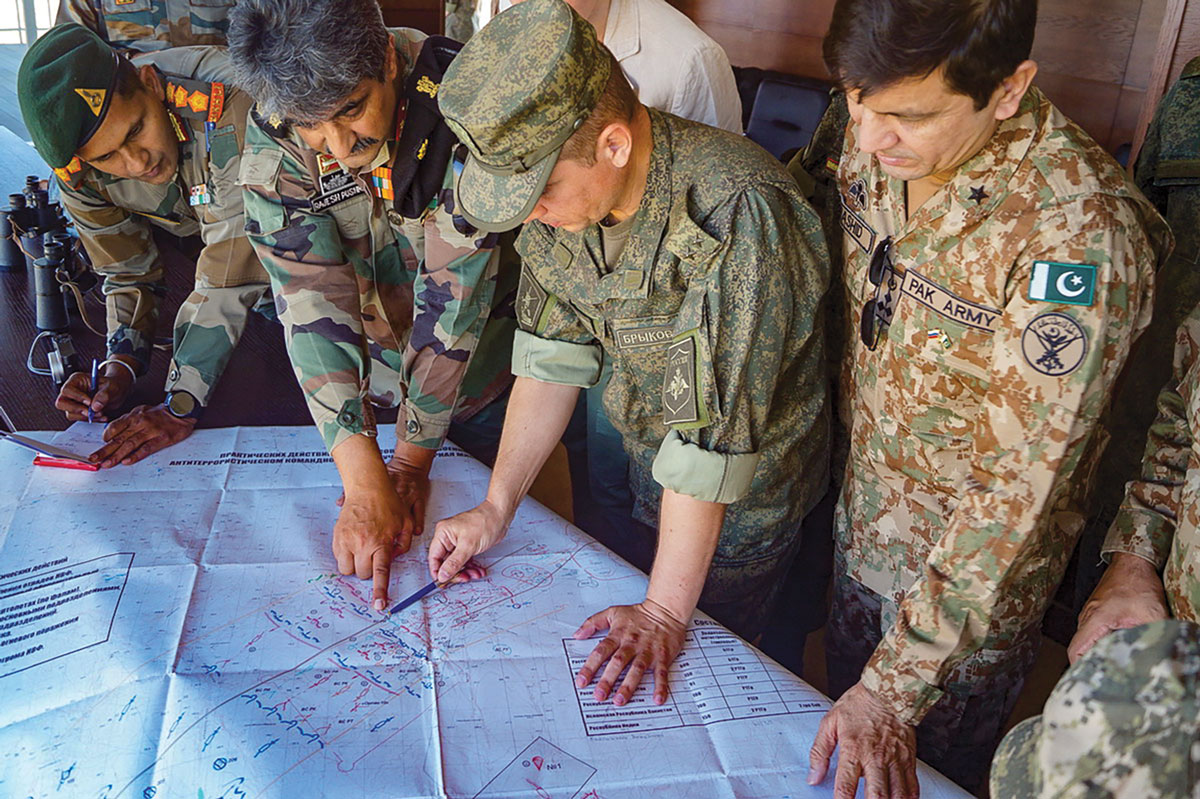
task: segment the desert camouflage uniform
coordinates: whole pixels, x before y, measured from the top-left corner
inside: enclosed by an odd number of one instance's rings
[[[1011,730],[999,747],[991,770],[990,797],[998,799],[1200,799],[1200,626],[1168,619],[1112,633],[1102,639],[1066,672],[1048,699],[1042,715],[1024,721]]]
[[[421,219],[405,219],[379,195],[371,171],[388,163],[394,143],[385,143],[376,162],[355,174],[304,144],[298,134],[268,121],[249,124],[241,180],[245,188],[247,232],[271,279],[292,365],[315,422],[330,451],[353,434],[376,432],[370,404],[400,408],[398,428],[406,442],[437,449],[447,433],[468,373],[491,372],[474,397],[465,398],[458,417],[470,416],[504,391],[511,380],[506,368],[507,348],[472,358],[491,311],[500,260],[495,236],[457,230],[453,204],[454,162],[448,162],[442,188]],[[425,36],[412,29],[391,29],[405,76],[411,70]]]
[[[848,639],[874,649],[861,680],[905,722],[918,724],[945,693],[961,694],[1026,657],[1025,641],[1034,636],[1083,524],[1073,486],[1084,485],[1104,442],[1096,426],[1132,342],[1150,321],[1155,266],[1167,254],[1170,237],[1161,219],[1110,158],[1034,88],[1017,111],[935,196],[905,219],[903,182],[886,177],[873,157],[858,150],[851,125],[839,166],[846,265],[843,315],[853,352],[840,379],[839,411],[851,430],[850,457],[836,517],[837,550],[844,565],[841,591],[854,581],[881,600],[878,627],[864,630],[845,623],[844,604],[835,598],[831,653]],[[986,758],[937,750],[957,744],[955,729],[941,729],[937,745],[918,749],[919,755],[967,786],[983,775]],[[890,320],[873,352],[858,337],[864,305],[874,297]],[[868,263],[888,236],[896,271],[884,274],[878,292],[868,279]],[[961,719],[962,731],[977,735],[1003,723],[1005,715]]]
[[[205,406],[244,329],[247,314],[268,292],[267,277],[244,235],[242,192],[236,184],[250,98],[230,85],[231,67],[223,49],[190,47],[137,56],[135,64],[152,64],[160,71],[166,94],[165,103],[181,148],[176,178],[163,186],[113,177],[76,159],[57,172],[63,203],[98,274],[103,275],[107,310],[108,354],[133,356],[139,375],[147,370],[156,330],[159,298],[165,291],[162,260],[152,237],[152,225],[179,236],[199,234],[205,244],[197,260],[194,289],[181,306],[175,319],[173,356],[166,386],[168,391],[185,390]]]
[[[513,373],[546,382],[589,387],[599,378],[602,358],[612,359],[613,374],[604,398],[607,415],[621,433],[630,458],[636,520],[656,529],[662,488],[729,506],[700,606],[740,633],[751,637],[759,627],[799,541],[799,524],[827,487],[827,411],[821,306],[829,274],[819,222],[785,171],[758,147],[730,134],[649,109],[654,144],[645,193],[620,258],[611,273],[605,264],[597,225],[577,234],[536,222],[526,225],[517,245],[524,262],[517,307],[519,330],[513,348]]]
[[[225,45],[229,13],[236,0],[62,0],[56,22],[77,22],[95,31],[115,48],[143,52],[193,45]],[[97,13],[97,4],[101,7],[102,25]]]
[[[1194,434],[1200,427],[1200,311],[1198,307],[1178,329],[1174,363],[1174,376],[1158,396],[1158,416],[1150,429],[1140,478],[1129,483],[1127,493],[1103,547],[1105,560],[1117,552],[1137,555],[1153,563],[1162,573],[1168,601],[1174,616],[1192,622],[1200,622],[1200,446]]]

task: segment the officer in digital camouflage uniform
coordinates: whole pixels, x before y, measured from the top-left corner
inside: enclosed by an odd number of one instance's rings
[[[759,632],[801,537],[801,523],[827,486],[827,411],[821,306],[829,274],[818,220],[783,167],[743,138],[641,106],[610,53],[596,40],[594,30],[561,0],[528,0],[502,13],[471,40],[451,67],[439,98],[444,116],[471,151],[458,186],[459,210],[481,228],[505,229],[526,219],[518,244],[523,266],[512,366],[518,378],[510,397],[501,448],[485,503],[438,524],[430,550],[430,571],[441,580],[502,538],[517,505],[566,424],[581,388],[595,384],[605,357],[614,365],[604,405],[630,456],[638,522],[657,550],[645,601],[607,609],[587,619],[577,636],[609,630],[576,678],[585,686],[607,661],[595,695],[605,700],[625,665],[631,666],[613,701],[624,705],[647,671],[654,675],[654,701],[666,701],[667,674],[697,603],[740,634],[751,638]]]
[[[61,0],[56,22],[75,22],[92,29],[116,49],[146,52],[189,45],[225,45],[229,13],[236,0]]]
[[[1035,0],[943,1],[932,5],[914,0],[839,0],[825,44],[826,62],[846,92],[851,120],[838,166],[845,268],[842,312],[851,352],[839,381],[839,410],[851,432],[850,454],[836,520],[835,586],[826,642],[831,691],[844,693],[821,724],[813,749],[810,781],[822,781],[835,746],[840,749],[836,785],[848,797],[861,773],[872,791],[915,794],[915,755],[972,791],[977,789],[1040,642],[1040,623],[1083,525],[1076,490],[1085,484],[1104,443],[1098,421],[1133,341],[1150,321],[1155,270],[1170,248],[1166,225],[1109,156],[1030,84],[1037,69],[1029,55],[1036,21]]]
[[[240,84],[259,99],[248,129],[240,182],[245,186],[246,230],[270,276],[292,364],[314,420],[342,476],[345,502],[334,530],[333,546],[340,572],[374,580],[373,605],[384,608],[392,554],[407,551],[412,535],[421,532],[433,458],[456,418],[466,425],[457,436],[468,448],[479,435],[498,435],[503,410],[492,403],[511,383],[508,365],[514,318],[489,320],[501,263],[496,236],[479,233],[457,216],[453,196],[456,141],[436,112],[441,73],[457,49],[454,42],[408,29],[386,29],[375,0],[243,0],[231,17],[230,48]],[[386,465],[376,442],[372,404],[399,408],[396,452]]]
[[[112,423],[104,433],[108,444],[91,456],[104,466],[133,462],[191,434],[245,327],[247,314],[268,292],[267,277],[244,236],[241,189],[236,185],[250,99],[227,83],[232,75],[226,54],[215,48],[194,47],[141,55],[132,64],[84,27],[70,23],[53,28],[30,47],[19,69],[18,93],[23,117],[39,154],[56,170],[63,204],[97,273],[104,277],[109,358],[93,397],[88,376],[77,372],[64,384],[56,404],[71,419],[86,419],[89,405],[101,420],[121,406],[136,376],[147,371],[156,331],[159,299],[164,290],[163,263],[152,236],[153,226],[180,236],[199,234],[205,244],[197,260],[195,286],[177,313],[165,404],[151,408],[142,405]]]
[[[1109,566],[1080,615],[1079,628],[1068,648],[1069,657],[1075,661],[1108,632],[1174,616],[1200,624],[1200,454],[1196,447],[1195,431],[1200,431],[1200,308],[1195,309],[1178,330],[1173,375],[1158,397],[1158,415],[1150,429],[1140,476],[1129,483],[1126,494],[1101,550]]]
[[[1023,721],[1010,731],[998,748],[991,770],[990,796],[995,799],[1196,799],[1200,796],[1200,626],[1178,621],[1160,621],[1109,635],[1082,659],[1068,669],[1048,699],[1042,715]]]
[[[1093,589],[1103,567],[1098,556],[1103,541],[1123,499],[1126,481],[1137,479],[1148,428],[1154,420],[1158,391],[1171,376],[1171,355],[1177,328],[1200,300],[1200,100],[1200,57],[1187,63],[1178,82],[1164,96],[1149,127],[1133,171],[1136,184],[1167,220],[1175,237],[1175,248],[1156,276],[1156,296],[1152,321],[1135,345],[1114,397],[1106,426],[1111,437],[1106,456],[1098,466],[1091,499],[1092,517],[1079,550],[1076,596],[1081,600]]]

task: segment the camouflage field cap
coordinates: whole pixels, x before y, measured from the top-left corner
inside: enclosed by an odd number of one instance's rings
[[[55,26],[34,42],[25,54],[18,71],[17,90],[21,113],[36,150],[51,168],[63,168],[70,162],[78,149],[86,144],[100,126],[108,110],[118,71],[119,57],[113,49],[91,30],[74,22]]]
[[[470,151],[457,186],[458,212],[471,224],[484,231],[504,231],[519,225],[532,211],[545,186],[563,144],[596,106],[608,80],[611,60],[592,27],[562,0],[525,0],[500,14],[468,41],[447,71],[439,92],[439,107],[449,126]]]
[[[1004,738],[993,761],[990,786],[992,799],[1085,799],[1151,799],[1200,796],[1200,626],[1172,619],[1110,634],[1067,670],[1047,701],[1043,715],[1021,722]]]

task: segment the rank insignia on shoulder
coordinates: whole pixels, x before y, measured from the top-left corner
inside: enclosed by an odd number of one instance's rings
[[[211,202],[211,200],[206,183],[202,183],[191,187],[188,201],[190,206],[195,206],[207,204]]]
[[[259,128],[266,132],[270,136],[277,139],[284,138],[289,135],[289,127],[285,121],[277,114],[264,115],[260,114],[257,102],[251,109],[251,118]]]
[[[1088,264],[1069,264],[1041,261],[1034,261],[1028,293],[1029,300],[1089,306],[1093,305],[1096,279],[1096,267]]]
[[[1065,376],[1077,369],[1084,359],[1088,349],[1088,339],[1086,331],[1079,322],[1067,314],[1052,312],[1039,315],[1029,322],[1022,334],[1021,341],[1022,353],[1027,363],[1040,373],[1053,377]]]

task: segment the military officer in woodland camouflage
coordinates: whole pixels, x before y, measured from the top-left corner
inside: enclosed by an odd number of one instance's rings
[[[71,23],[55,27],[31,46],[21,65],[17,89],[23,116],[39,153],[55,169],[64,205],[97,272],[104,277],[109,359],[92,396],[87,375],[75,374],[64,384],[56,404],[71,419],[86,419],[89,407],[102,420],[121,406],[136,377],[148,369],[163,288],[163,264],[151,234],[154,226],[180,236],[199,234],[205,244],[197,260],[195,287],[178,311],[174,329],[174,352],[168,375],[166,403],[150,409],[142,405],[110,424],[105,433],[107,444],[91,456],[103,466],[132,463],[191,434],[245,327],[247,314],[268,292],[267,277],[244,236],[241,191],[236,184],[250,98],[228,85],[232,70],[224,51],[196,46],[142,55],[131,63],[82,26]]]
[[[146,52],[190,45],[225,45],[229,12],[236,0],[62,0],[57,17],[57,23],[75,22],[90,28],[116,49]]]
[[[384,609],[392,554],[407,551],[412,536],[422,530],[430,466],[455,417],[466,420],[504,392],[510,382],[507,346],[472,357],[489,318],[500,262],[495,236],[480,234],[456,216],[453,197],[455,139],[436,112],[441,72],[457,47],[449,40],[406,29],[387,30],[374,0],[242,0],[231,18],[230,49],[241,85],[258,98],[242,168],[248,234],[270,276],[292,364],[316,424],[341,474],[345,494],[332,541],[340,572],[374,580],[373,605]],[[371,403],[400,408],[395,455],[385,463],[376,441]]]
[[[697,603],[745,637],[758,634],[801,537],[801,522],[827,488],[827,412],[821,305],[829,276],[819,222],[782,166],[743,138],[641,106],[616,62],[577,13],[561,0],[528,0],[502,13],[469,41],[451,67],[438,99],[447,121],[471,150],[458,186],[459,210],[478,227],[501,229],[526,221],[518,245],[523,267],[513,354],[514,386],[486,502],[437,525],[429,556],[431,573],[442,581],[503,537],[518,504],[567,423],[580,388],[596,383],[605,357],[614,365],[604,404],[630,455],[638,523],[658,548],[645,601],[595,613],[575,634],[582,637],[609,630],[576,677],[581,688],[598,675],[597,698],[627,703],[645,673],[653,674],[655,702],[667,698],[667,673]],[[629,673],[613,693],[624,666]]]
[[[1140,478],[1129,483],[1124,500],[1101,550],[1109,566],[1080,615],[1079,628],[1067,651],[1072,661],[1080,657],[1100,638],[1113,630],[1131,627],[1172,616],[1200,624],[1200,452],[1195,439],[1200,427],[1200,308],[1196,308],[1178,329],[1173,377],[1158,396],[1158,415],[1149,432]]]
[[[849,798],[862,775],[871,795],[913,796],[917,755],[972,791],[977,788],[1036,651],[1043,616],[1083,523],[1076,495],[1102,447],[1098,421],[1134,338],[1150,321],[1155,268],[1170,248],[1166,226],[1113,160],[1030,84],[1038,68],[1029,58],[1036,20],[1035,0],[939,0],[838,0],[825,44],[826,61],[847,95],[851,121],[837,168],[844,246],[843,314],[851,347],[840,381],[839,413],[851,432],[850,454],[837,514],[834,599],[826,638],[831,690],[846,690],[821,725],[812,750],[811,783],[822,782],[835,747],[840,748],[835,795]]]

